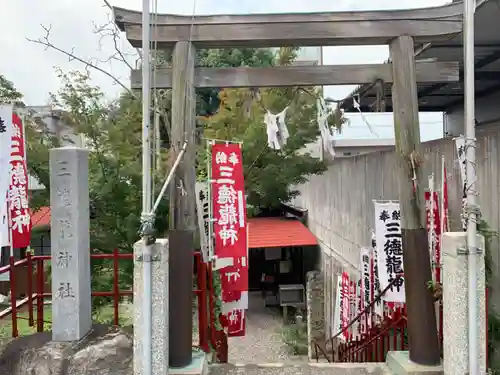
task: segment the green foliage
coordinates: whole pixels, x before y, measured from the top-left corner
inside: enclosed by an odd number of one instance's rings
[[[260,49],[248,48],[238,49],[232,48],[230,49],[217,49],[201,50],[197,51],[197,65],[203,67],[239,67],[245,66],[249,67],[256,66],[273,66],[274,54],[268,49]],[[197,91],[197,108],[196,112],[198,116],[212,116],[219,110],[220,104],[219,93],[221,89],[215,88],[199,88]]]
[[[4,75],[0,74],[0,102],[17,102],[22,103],[23,94],[17,91],[13,83],[7,79]]]
[[[308,346],[307,325],[305,321],[300,321],[292,324],[286,325],[281,328],[281,333],[283,341],[291,355],[308,355]]]
[[[99,87],[90,84],[89,76],[80,72],[70,72],[66,74],[57,69],[61,85],[60,91],[52,95],[52,107],[72,133],[80,135],[89,150],[89,189],[91,218],[90,223],[90,241],[92,251],[98,253],[111,253],[115,247],[121,252],[128,253],[132,252],[134,242],[138,240],[138,232],[142,207],[141,134],[141,101],[124,93],[118,100],[110,102],[105,100],[104,94]],[[59,145],[60,134],[52,134],[43,123],[28,117],[26,124],[28,167],[30,174],[38,179],[46,188],[33,196],[30,203],[33,208],[49,205],[50,188],[49,167],[49,149]],[[93,260],[92,281],[92,290],[110,291],[112,283],[112,265],[110,260]],[[123,259],[120,263],[120,289],[129,289],[132,282],[132,261]],[[165,198],[157,211],[156,230],[161,233],[166,229],[168,221],[168,202]],[[155,171],[155,193],[159,192],[164,171]],[[108,303],[108,298],[95,299],[94,307],[97,308]],[[16,98],[23,97],[12,92],[14,86],[8,86],[0,92],[6,92]]]
[[[142,117],[140,101],[125,93],[115,102],[105,102],[103,91],[89,83],[89,76],[78,72],[65,73],[57,71],[63,87],[52,98],[54,107],[61,109],[64,123],[69,125],[75,134],[80,134],[91,151],[89,157],[89,192],[91,204],[91,218],[90,222],[91,246],[94,252],[110,253],[116,247],[122,252],[132,253],[132,247],[138,236],[142,206],[142,177],[141,156],[142,152],[141,137]],[[93,290],[109,290],[112,277],[111,262],[106,260],[94,261],[93,270]],[[120,283],[122,288],[132,285],[132,263],[128,260],[120,263]],[[161,233],[167,228],[167,204],[165,198],[158,211],[155,228]],[[155,180],[155,191],[160,192],[160,171],[156,171]],[[102,304],[108,303],[102,299]]]
[[[215,306],[214,305],[215,327],[217,331],[222,329],[221,323],[220,325],[219,317],[222,312],[222,302],[221,295],[222,291],[221,280],[220,272],[216,270],[212,270],[212,281],[214,298],[214,302]]]
[[[278,207],[280,203],[289,201],[300,193],[292,186],[305,182],[308,175],[319,174],[325,171],[326,166],[309,154],[299,152],[304,146],[317,140],[319,136],[318,126],[316,120],[316,99],[320,94],[319,90],[313,87],[307,88],[287,87],[289,88],[249,89],[226,89],[219,92],[221,107],[217,113],[209,118],[203,119],[205,137],[243,142],[243,157],[246,191],[249,205],[257,213],[264,210],[272,210]],[[290,134],[287,144],[280,150],[272,150],[268,148],[264,116],[267,110],[273,113],[279,113],[288,106],[286,121]],[[296,49],[282,48],[274,60],[263,60],[260,65],[290,65],[296,57]],[[199,155],[199,165],[205,167],[207,154],[200,150]],[[257,65],[259,56],[246,60]],[[341,121],[334,125],[341,126]]]

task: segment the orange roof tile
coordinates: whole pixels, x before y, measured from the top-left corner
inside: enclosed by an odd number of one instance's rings
[[[307,227],[298,220],[279,218],[275,217],[273,218],[248,218],[249,230],[248,236],[249,238],[249,248],[260,248],[283,247],[301,246],[318,245],[316,237],[311,233]]]
[[[32,226],[33,228],[43,226],[50,226],[51,222],[51,212],[50,207],[41,207],[40,209],[33,213],[32,214],[31,218]]]
[[[261,248],[303,246],[316,245],[318,244],[316,237],[311,233],[307,227],[298,220],[279,218],[276,217],[272,218],[248,218],[249,230],[249,248]],[[50,226],[51,220],[51,216],[50,207],[42,207],[32,215],[32,227],[46,226]]]

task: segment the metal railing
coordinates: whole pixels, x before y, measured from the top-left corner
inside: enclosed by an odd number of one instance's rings
[[[344,327],[327,341],[330,345],[331,353],[328,353],[327,347],[322,347],[316,340],[312,340],[316,361],[319,362],[320,354],[329,362],[383,362],[388,351],[393,350],[406,350],[408,346],[407,342],[406,321],[406,306],[394,306],[390,308],[386,305],[384,305],[382,316],[378,316],[375,312],[375,308],[378,303],[384,304],[383,299],[384,295],[389,291],[401,276],[399,276],[392,281],[379,295]],[[363,325],[365,328],[362,334],[352,334],[352,327],[357,324]],[[440,341],[442,344],[442,322],[440,322],[439,333]]]
[[[27,319],[30,327],[36,327],[36,332],[44,332],[44,323],[51,323],[45,316],[45,300],[52,297],[50,284],[48,278],[47,263],[51,262],[51,256],[35,256],[28,252],[26,258],[16,261],[14,257],[9,257],[9,264],[0,268],[0,275],[5,274],[9,275],[10,306],[0,311],[0,322],[10,317],[11,323],[11,334],[13,338],[19,336],[18,323],[19,319]],[[196,285],[193,292],[197,299],[198,317],[199,347],[207,353],[214,349],[220,362],[227,361],[227,337],[222,329],[222,334],[217,329],[215,310],[215,298],[212,277],[211,263],[204,263],[200,252],[194,252],[194,262],[196,273]],[[113,313],[112,323],[118,326],[120,322],[120,303],[123,297],[133,297],[133,290],[120,290],[120,261],[125,260],[133,261],[133,253],[120,253],[118,249],[114,249],[112,253],[91,253],[91,260],[111,260],[112,266],[112,286],[110,291],[92,291],[92,297],[107,297],[112,299]],[[20,314],[21,311],[27,312],[27,317]],[[24,281],[23,290],[21,290],[21,281]],[[23,298],[17,299],[20,294]]]

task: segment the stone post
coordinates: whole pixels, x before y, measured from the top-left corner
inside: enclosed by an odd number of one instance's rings
[[[156,375],[168,375],[168,371],[169,357],[168,353],[169,347],[169,334],[168,330],[169,320],[169,305],[168,301],[169,291],[168,256],[169,244],[167,239],[157,239],[152,248],[152,253],[153,257],[152,262],[152,373]],[[143,243],[140,241],[134,245],[134,358],[134,375],[144,375],[142,346],[143,347],[144,322],[142,318],[144,289],[143,270],[142,254],[143,252]]]
[[[51,269],[52,291],[52,340],[63,342],[76,341],[81,339],[90,331],[92,323],[91,298],[89,216],[88,157],[88,150],[69,146],[50,150],[50,190],[51,212],[51,254],[52,258]]]
[[[443,351],[444,371],[445,375],[467,374],[469,370],[468,365],[468,271],[468,255],[461,254],[466,247],[466,232],[450,232],[443,235],[442,251],[443,255],[443,331],[444,338]],[[486,315],[484,245],[484,240],[483,236],[478,235],[477,243],[483,254],[476,255],[478,273],[477,282],[478,298],[477,302],[478,310],[478,349],[480,374],[486,374]]]
[[[308,347],[308,356],[309,360],[315,359],[315,352],[314,341],[318,342],[321,346],[324,346],[325,340],[325,300],[325,284],[322,272],[314,271],[307,272],[306,294],[307,308],[307,335],[309,344]],[[317,355],[321,355],[319,351]]]

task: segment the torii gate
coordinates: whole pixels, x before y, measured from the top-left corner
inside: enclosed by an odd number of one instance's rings
[[[170,289],[170,300],[176,307],[170,309],[170,334],[176,341],[170,341],[170,364],[175,367],[190,363],[192,330],[191,313],[192,234],[195,229],[195,121],[196,87],[211,87],[222,88],[345,85],[371,83],[377,80],[393,83],[394,113],[397,146],[400,156],[400,201],[403,220],[403,244],[411,360],[421,365],[434,365],[440,362],[433,301],[426,288],[427,281],[431,280],[430,263],[425,229],[414,205],[424,198],[413,194],[411,160],[420,148],[418,112],[417,82],[427,83],[459,81],[459,67],[457,62],[415,61],[415,46],[423,46],[429,42],[446,40],[462,31],[463,2],[457,2],[439,7],[408,10],[281,14],[225,15],[201,16],[155,15],[155,32],[153,38],[159,49],[173,49],[172,69],[159,69],[152,88],[172,88],[172,102],[171,141],[174,152],[178,153],[185,139],[189,142],[188,150],[176,173],[176,187],[181,179],[188,194],[183,196],[176,188],[171,191],[170,280],[175,280],[175,288]],[[389,45],[392,64],[295,66],[263,68],[195,68],[195,48],[374,45]],[[142,13],[114,7],[115,21],[133,47],[140,47],[142,43]],[[132,89],[141,88],[140,71],[132,71],[131,78]],[[423,183],[422,171],[417,167],[417,181]]]

